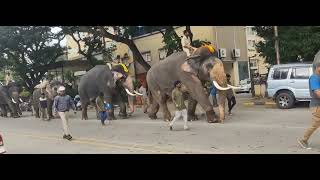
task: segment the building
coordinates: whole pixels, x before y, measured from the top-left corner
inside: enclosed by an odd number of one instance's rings
[[[231,80],[233,84],[238,85],[240,81],[249,78],[249,74],[248,55],[246,26],[190,26],[193,36],[193,40],[202,40],[209,41],[216,46],[219,51],[225,68],[225,72],[231,75]],[[154,64],[164,59],[166,54],[165,50],[163,49],[164,45],[162,35],[160,32],[150,32],[152,33],[143,34],[133,38],[136,45],[146,61],[152,66]],[[68,54],[68,59],[78,59],[82,57],[77,52],[77,45],[71,37],[67,37],[67,46],[70,47]],[[109,41],[117,46],[116,55],[123,56],[126,52],[132,58],[132,54],[129,48],[125,44]],[[133,76],[146,73],[140,65],[131,60],[130,67],[134,73],[131,75]],[[177,26],[175,29],[178,35],[182,36],[186,26]]]
[[[253,29],[254,26],[247,26],[246,29],[247,38],[248,54],[248,58],[250,57],[254,57],[249,61],[251,61],[251,65],[250,63],[251,69],[253,69],[256,73],[263,74],[267,74],[268,70],[267,68],[268,64],[265,63],[265,59],[262,57],[260,57],[258,52],[257,52],[255,44],[259,42],[263,41],[263,39],[257,35],[257,34]]]

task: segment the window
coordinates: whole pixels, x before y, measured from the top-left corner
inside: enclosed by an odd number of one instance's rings
[[[250,60],[250,66],[251,68],[255,68],[259,65],[258,64],[257,60]]]
[[[253,29],[253,27],[247,27],[247,34],[250,35],[256,35],[256,33]]]
[[[255,40],[248,40],[248,49],[255,49]]]
[[[273,79],[276,80],[283,79],[287,79],[288,72],[288,68],[282,68],[280,69],[275,69],[273,75]]]
[[[164,49],[159,49],[159,59],[162,60],[166,58],[167,51]]]
[[[142,53],[142,55],[145,61],[150,62],[151,62],[151,52],[149,51],[147,52]]]
[[[293,68],[292,70],[291,77],[289,78],[294,79],[309,79],[309,68]]]

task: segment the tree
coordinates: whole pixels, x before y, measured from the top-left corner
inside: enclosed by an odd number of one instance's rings
[[[280,63],[299,62],[301,58],[307,61],[312,61],[315,54],[319,51],[320,43],[320,27],[314,26],[278,26],[279,35],[280,57]],[[275,43],[274,32],[273,26],[257,26],[253,28],[257,33],[257,35],[261,37],[265,40],[256,44],[256,48],[262,57],[266,58],[266,62],[270,64],[276,64],[276,56],[274,44]]]
[[[136,26],[80,26],[79,29],[80,32],[85,32],[93,35],[94,36],[98,36],[110,39],[127,45],[130,49],[132,51],[134,60],[138,62],[140,64],[147,70],[149,70],[151,66],[145,61],[134,42],[132,38],[132,33],[136,28]],[[113,32],[113,33],[110,32],[114,31]]]
[[[29,90],[33,90],[34,86],[42,79],[45,73],[49,70],[51,66],[55,64],[57,59],[63,55],[65,50],[60,44],[61,40],[64,38],[64,34],[60,32],[56,33],[52,33],[52,27],[46,26],[0,26],[0,58],[2,62],[7,66],[5,67],[14,71],[18,75],[22,78],[24,83]]]
[[[78,47],[78,53],[82,55],[88,60],[89,64],[93,67],[98,64],[102,63],[98,61],[95,56],[98,53],[102,53],[104,57],[110,57],[112,53],[116,48],[115,46],[106,47],[106,42],[104,37],[96,33],[92,34],[85,34],[81,32],[78,26],[62,26],[61,28],[65,34],[70,36],[76,43]],[[82,47],[81,44],[85,44]]]

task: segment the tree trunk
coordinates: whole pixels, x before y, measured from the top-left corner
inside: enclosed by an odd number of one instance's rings
[[[127,44],[131,51],[132,51],[134,60],[136,61],[145,68],[146,71],[148,71],[151,67],[144,59],[137,47],[133,41],[134,40],[128,40],[131,41],[127,43]]]

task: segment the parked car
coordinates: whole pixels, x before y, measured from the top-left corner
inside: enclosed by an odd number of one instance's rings
[[[2,154],[6,152],[5,147],[4,149],[4,144],[2,136],[0,134],[0,154]]]
[[[296,101],[310,101],[311,99],[309,89],[309,78],[312,74],[312,64],[304,64],[298,63],[300,64],[293,64],[275,65],[271,67],[268,75],[267,84],[267,96],[274,99],[279,109],[288,109],[294,107]]]
[[[241,81],[240,82],[240,88],[235,90],[235,93],[250,93],[251,91],[251,83],[250,79],[246,79]]]

